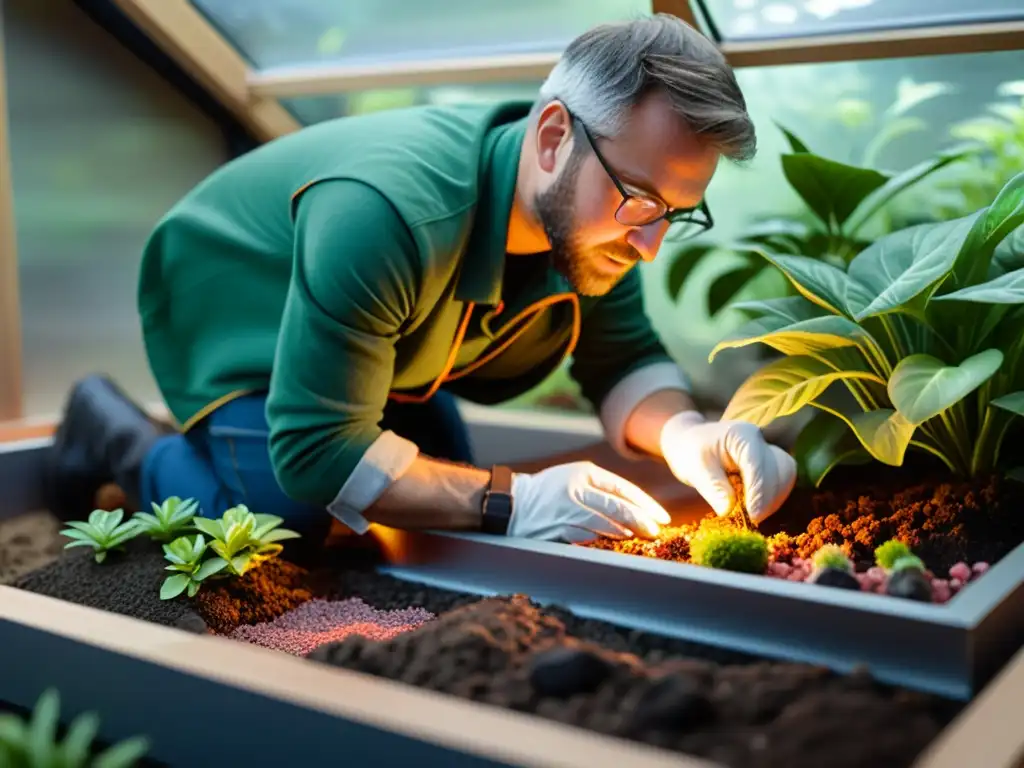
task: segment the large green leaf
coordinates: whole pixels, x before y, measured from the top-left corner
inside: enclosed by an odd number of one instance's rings
[[[952,267],[953,288],[960,289],[980,282],[987,277],[994,252],[999,245],[1011,232],[1024,223],[1024,173],[1020,173],[1005,184],[991,205],[978,213]]]
[[[739,348],[760,342],[786,355],[811,355],[838,348],[856,346],[869,349],[875,345],[869,334],[856,324],[844,317],[836,315],[828,315],[792,323],[777,317],[758,318],[746,324],[733,336],[722,341],[713,348],[709,356],[709,362],[714,360],[715,356],[724,349]]]
[[[897,231],[881,238],[862,252],[851,262],[848,272],[850,278],[866,288],[866,292],[858,296],[848,296],[848,305],[854,319],[858,320],[898,310],[922,294],[928,295],[948,274],[977,214],[965,218],[936,224],[924,224]]]
[[[810,151],[804,142],[792,132],[776,121],[776,125],[784,135],[789,143],[794,153],[809,153]]]
[[[972,356],[955,366],[949,366],[937,358],[925,354],[912,355],[900,361],[889,378],[888,391],[893,404],[909,423],[918,425],[942,413],[961,400],[994,375],[1002,364],[1003,353],[997,349],[989,349]]]
[[[768,267],[764,262],[757,261],[735,268],[717,276],[712,282],[708,290],[707,301],[708,313],[713,316],[717,314],[730,303],[736,294]]]
[[[773,361],[749,377],[738,389],[726,407],[723,419],[728,420],[737,419],[751,422],[763,428],[777,419],[795,413],[819,396],[832,382],[855,378],[878,378],[870,372],[859,370],[836,370],[822,362],[811,357],[793,356]]]
[[[952,300],[988,304],[1024,304],[1024,267],[1004,274],[987,282],[969,286],[947,294],[933,297],[933,301]]]
[[[793,454],[798,466],[799,475],[802,481],[818,487],[827,474],[839,464],[856,464],[865,463],[871,460],[871,456],[863,447],[846,422],[824,412],[818,411],[801,431],[793,445]]]
[[[969,155],[971,151],[965,148],[959,148],[939,153],[935,156],[918,164],[891,178],[882,185],[867,195],[850,217],[844,229],[845,234],[852,236],[874,215],[894,197],[938,170]]]
[[[888,176],[874,170],[845,165],[810,153],[802,153],[782,155],[783,171],[788,181],[808,206],[831,231],[838,229],[870,193],[884,185],[889,180]]]
[[[830,316],[829,312],[802,296],[797,295],[763,299],[748,300],[734,303],[731,308],[757,314],[763,317],[778,317],[792,323],[819,317]]]
[[[864,288],[854,279],[850,279],[846,273],[836,267],[811,258],[800,256],[791,256],[775,253],[767,249],[750,246],[749,250],[759,254],[777,267],[790,281],[802,296],[834,314],[847,314],[848,295],[857,300],[865,300]]]
[[[859,413],[852,416],[850,423],[853,431],[867,451],[881,462],[893,466],[902,465],[905,454],[913,436],[916,426],[907,421],[899,412],[891,409],[877,409],[871,411]]]
[[[1020,226],[1009,235],[999,244],[994,252],[988,276],[990,280],[1001,275],[1024,267],[1024,226]]]
[[[703,244],[696,244],[688,247],[678,253],[668,269],[666,279],[666,288],[670,298],[677,301],[689,276],[708,253],[715,250],[715,246]]]
[[[1024,416],[1024,391],[1016,391],[990,401],[990,405],[1013,413],[1017,415]]]

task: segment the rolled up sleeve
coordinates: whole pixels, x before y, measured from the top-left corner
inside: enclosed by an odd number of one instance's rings
[[[277,480],[289,498],[321,506],[359,533],[368,527],[362,512],[408,469],[419,453],[416,444],[379,427],[392,383],[396,344],[401,326],[413,311],[421,279],[415,244],[407,227],[387,199],[370,187],[354,181],[325,181],[308,188],[295,203],[295,247],[292,274],[280,327],[267,404],[270,455]]]
[[[639,458],[643,455],[630,449],[625,438],[625,426],[633,410],[645,399],[656,392],[667,389],[690,391],[690,382],[660,341],[645,311],[639,273],[635,268],[621,280],[612,291],[600,299],[584,318],[569,374],[579,383],[583,395],[592,403],[599,415],[606,438],[617,452],[627,458]]]

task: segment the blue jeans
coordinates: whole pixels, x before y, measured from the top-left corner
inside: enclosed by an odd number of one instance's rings
[[[280,516],[286,521],[285,526],[308,536],[327,535],[332,520],[324,508],[294,501],[283,492],[274,475],[268,449],[269,430],[265,414],[266,394],[243,396],[220,407],[186,433],[162,437],[148,452],[142,467],[140,493],[143,510],[171,496],[196,499],[202,516],[217,517],[233,505],[244,504],[254,512]],[[424,404],[388,403],[380,426],[416,443],[425,455],[472,464],[468,433],[451,394],[441,391]]]

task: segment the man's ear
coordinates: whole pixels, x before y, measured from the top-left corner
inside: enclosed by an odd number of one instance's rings
[[[538,118],[536,134],[538,164],[545,173],[553,173],[557,167],[559,157],[563,149],[571,145],[572,137],[572,122],[568,111],[562,103],[556,100],[551,102],[542,109]]]

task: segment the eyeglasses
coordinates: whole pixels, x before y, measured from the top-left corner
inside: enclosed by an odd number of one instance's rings
[[[665,218],[671,225],[665,239],[674,240],[689,239],[710,230],[715,224],[705,201],[691,208],[671,208],[661,199],[650,195],[634,194],[627,191],[598,148],[595,140],[585,123],[566,108],[570,118],[580,125],[595,155],[623,198],[615,214],[616,220],[625,227],[644,227]]]

